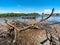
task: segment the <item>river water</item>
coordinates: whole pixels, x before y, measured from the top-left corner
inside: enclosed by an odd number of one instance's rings
[[[0,23],[3,23],[4,21],[4,19],[8,19],[10,21],[14,19],[14,20],[18,20],[22,22],[32,21],[30,20],[32,19],[22,19],[22,17],[0,17]],[[60,22],[60,16],[51,16],[47,21],[46,19],[47,22],[52,23],[56,22]],[[41,16],[37,16],[36,19],[36,21],[39,21],[43,18]],[[46,18],[46,17],[47,16],[43,17]]]

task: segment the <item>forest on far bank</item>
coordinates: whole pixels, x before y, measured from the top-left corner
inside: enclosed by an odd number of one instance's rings
[[[2,13],[1,15],[0,13],[0,17],[8,17],[19,16],[42,16],[42,14],[36,13]],[[48,16],[50,14],[43,14],[43,16]],[[60,14],[53,14],[56,16],[60,16]]]

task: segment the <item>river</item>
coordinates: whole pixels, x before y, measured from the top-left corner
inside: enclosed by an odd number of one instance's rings
[[[0,23],[4,22],[4,19],[8,19],[9,21],[14,20],[12,19],[18,20],[22,22],[32,21],[29,19],[22,19],[22,17],[0,17]],[[47,22],[52,23],[56,22],[60,22],[60,16],[51,16],[47,21],[46,19]],[[37,16],[36,19],[36,21],[40,21],[42,17],[41,16]],[[44,18],[46,18],[45,16]]]

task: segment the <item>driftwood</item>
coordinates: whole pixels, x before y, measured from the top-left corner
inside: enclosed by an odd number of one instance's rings
[[[16,27],[16,26],[8,22],[7,19],[5,23],[7,24],[8,26],[10,26],[11,29],[9,29],[10,31],[7,31],[7,33],[5,35],[7,35],[5,36],[6,37],[7,42],[11,45],[41,45],[41,44],[44,44],[45,42],[47,42],[48,39],[51,42],[50,40],[52,39],[48,37],[48,34],[52,34],[51,32],[52,32],[52,30],[50,24],[48,24],[44,22],[46,20],[49,18],[53,15],[53,12],[54,12],[54,8],[52,10],[51,14],[48,17],[40,21],[40,22],[35,22],[26,26],[23,25],[23,27],[19,29],[19,28]],[[56,40],[56,38],[53,39]],[[39,24],[39,26],[37,24]],[[44,38],[45,40],[43,40]],[[10,36],[13,35],[13,36]],[[12,29],[12,28],[14,28]],[[37,28],[35,29],[35,28]],[[54,30],[55,31],[55,29]],[[8,33],[8,32],[10,32]],[[10,38],[8,39],[8,38]],[[10,39],[12,39],[10,40]],[[12,28],[11,28],[12,27]],[[12,30],[13,30],[13,31]],[[54,32],[55,33],[55,32]],[[3,35],[4,36],[4,35]],[[51,36],[51,35],[50,35]],[[6,36],[7,36],[7,37]]]
[[[45,21],[46,20],[52,16],[54,12],[54,8],[53,7],[51,14],[46,18],[40,21]]]
[[[7,20],[5,21],[6,23],[7,24],[12,27],[16,28],[16,29],[21,31],[22,30],[28,29],[28,28],[32,26],[38,28],[39,30],[39,27],[34,25],[37,24],[35,23],[39,23],[46,20],[53,15],[54,9],[55,8],[53,8],[51,13],[48,17],[44,19],[39,22],[34,23],[36,22],[32,23],[34,24],[31,24],[28,26],[21,29],[19,29],[13,25],[7,22]]]

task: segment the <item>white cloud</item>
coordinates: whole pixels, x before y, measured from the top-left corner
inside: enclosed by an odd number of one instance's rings
[[[50,14],[51,13],[51,9],[45,9],[44,12],[46,14]]]
[[[21,13],[19,10],[9,9],[0,8],[0,13],[13,13],[11,12],[16,13]]]
[[[29,7],[29,8],[5,8],[7,9],[3,8],[0,7],[0,13],[12,13],[10,12],[17,13],[33,13],[34,12],[42,14],[42,13],[49,14],[50,14],[52,9],[46,9],[42,10],[38,9],[33,8],[35,9]],[[54,13],[60,13],[60,10],[55,10]],[[19,7],[19,5],[17,6]]]
[[[45,9],[43,12],[46,14],[50,14],[52,10],[53,9]],[[55,10],[54,13],[60,13],[60,10]]]
[[[1,9],[0,8],[0,13],[7,13],[9,11]]]
[[[56,10],[55,13],[60,13],[60,10]]]

